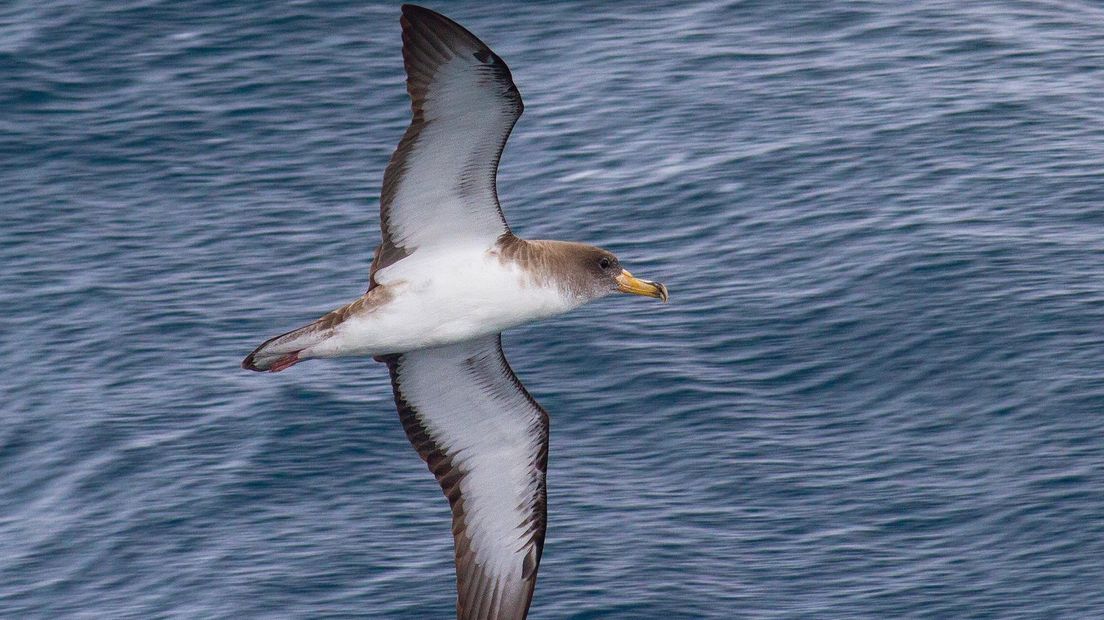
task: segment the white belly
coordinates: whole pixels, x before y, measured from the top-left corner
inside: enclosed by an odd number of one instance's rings
[[[485,251],[454,253],[407,264],[405,259],[377,274],[377,281],[391,291],[391,299],[370,312],[350,318],[336,327],[331,337],[304,351],[304,357],[330,357],[356,355],[384,355],[443,345],[501,332],[515,326],[566,312],[580,305],[585,300],[562,294],[558,288],[541,286],[515,265],[504,265],[499,258]]]

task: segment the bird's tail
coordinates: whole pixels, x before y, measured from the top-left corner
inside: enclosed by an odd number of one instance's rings
[[[299,355],[306,349],[325,340],[330,335],[332,330],[320,320],[310,324],[269,339],[258,347],[243,360],[242,367],[249,370],[275,372],[283,370],[305,359]]]

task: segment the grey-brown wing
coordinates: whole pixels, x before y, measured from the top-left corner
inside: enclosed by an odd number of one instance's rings
[[[482,244],[489,248],[508,228],[500,208],[495,184],[499,159],[511,131],[524,107],[507,65],[477,37],[448,18],[424,8],[404,4],[402,9],[403,55],[412,107],[412,120],[385,170],[381,196],[381,224],[383,240],[374,257],[372,275],[422,248],[447,244]]]
[[[458,594],[457,603],[458,619],[524,619],[532,598],[545,535],[546,521],[546,476],[548,443],[548,416],[521,385],[503,355],[499,336],[491,336],[457,344],[390,356],[382,360],[388,363],[397,407],[408,438],[438,480],[452,507]]]

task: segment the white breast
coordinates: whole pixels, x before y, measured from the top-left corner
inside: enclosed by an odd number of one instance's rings
[[[353,317],[338,325],[331,337],[303,352],[303,357],[331,357],[353,355],[384,355],[455,343],[501,332],[515,326],[566,312],[582,304],[585,300],[563,292],[555,286],[542,286],[517,264],[504,264],[492,251],[451,248],[449,252],[430,255],[419,252],[418,261],[412,255],[376,273],[376,282],[391,290],[391,300],[366,314]]]

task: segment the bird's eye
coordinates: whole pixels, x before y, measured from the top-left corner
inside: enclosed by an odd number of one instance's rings
[[[599,262],[599,266],[604,270],[609,268],[611,264],[610,259],[606,257],[602,257]]]

